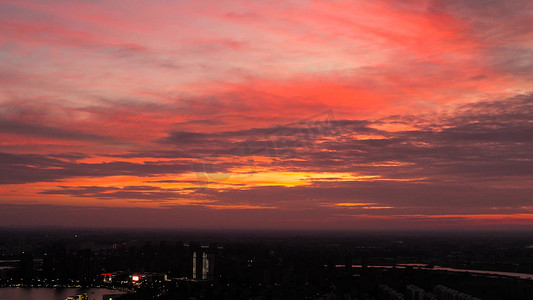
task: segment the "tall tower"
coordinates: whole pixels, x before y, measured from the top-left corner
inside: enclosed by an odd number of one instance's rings
[[[192,278],[196,280],[208,280],[213,279],[214,263],[214,256],[212,253],[205,251],[193,251],[193,263]]]
[[[197,280],[198,278],[197,270],[198,272],[197,264],[198,262],[197,257],[197,253],[195,250],[193,253],[193,258],[192,265],[193,263],[192,269],[192,278]],[[200,269],[201,271],[201,266]]]

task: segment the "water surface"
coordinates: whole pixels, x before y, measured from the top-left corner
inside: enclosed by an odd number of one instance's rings
[[[77,294],[87,293],[89,300],[102,300],[103,295],[108,294],[124,294],[124,292],[114,290],[99,288],[84,289],[70,288],[0,288],[0,300],[22,300],[20,299],[29,300],[63,300],[69,296],[73,296]]]

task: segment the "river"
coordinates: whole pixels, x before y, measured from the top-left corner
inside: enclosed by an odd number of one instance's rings
[[[397,264],[396,266],[384,265],[368,265],[369,268],[386,268],[388,269],[397,268],[401,269],[409,267],[414,268],[429,270],[441,271],[458,272],[466,272],[474,274],[490,275],[503,276],[516,277],[516,278],[533,280],[533,274],[522,273],[512,272],[494,271],[486,270],[462,269],[453,268],[436,266],[432,267],[428,267],[424,264]],[[353,268],[361,268],[363,265],[352,265]],[[344,268],[345,265],[335,265],[335,267],[340,267]]]
[[[20,299],[29,300],[63,300],[68,297],[83,293],[87,293],[89,300],[102,300],[104,294],[124,294],[124,292],[101,288],[82,289],[72,288],[0,288],[0,300],[22,300]]]

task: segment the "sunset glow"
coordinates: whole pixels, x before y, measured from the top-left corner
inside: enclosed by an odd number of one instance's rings
[[[364,229],[437,228],[532,226],[533,218],[533,1],[504,2],[419,0],[405,1],[92,1],[53,1],[0,1],[0,226],[66,225],[73,226],[212,228]]]

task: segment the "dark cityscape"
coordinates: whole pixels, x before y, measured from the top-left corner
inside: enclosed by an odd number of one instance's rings
[[[466,233],[448,232],[284,232],[274,231],[252,232],[241,231],[225,232],[179,232],[167,230],[123,230],[53,229],[43,230],[3,229],[0,236],[0,283],[3,287],[30,288],[76,288],[80,289],[79,299],[94,299],[85,290],[92,288],[107,288],[111,290],[103,299],[355,299],[463,300],[533,299],[533,238],[530,232],[470,232]]]

